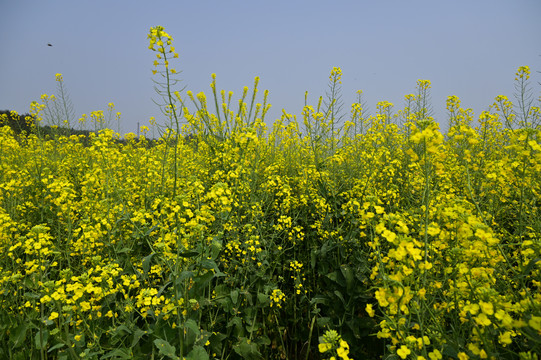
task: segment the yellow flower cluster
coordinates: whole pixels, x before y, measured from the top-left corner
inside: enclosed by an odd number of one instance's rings
[[[148,34],[149,44],[149,49],[153,51],[157,52],[156,59],[153,64],[156,68],[160,65],[162,65],[173,74],[175,74],[176,70],[172,68],[169,68],[168,54],[172,54],[172,58],[178,58],[178,54],[175,50],[175,46],[172,46],[173,38],[166,32],[162,26],[157,26],[150,29],[150,33]],[[152,71],[154,75],[157,73],[157,69]]]
[[[271,294],[270,296],[271,304],[270,302],[270,307],[271,307],[275,306],[279,308],[282,307],[282,304],[285,299],[285,294],[279,289],[274,289]]]
[[[304,294],[308,291],[303,287],[303,283],[306,279],[307,278],[303,275],[302,270],[303,264],[297,261],[298,260],[294,260],[290,262],[289,267],[290,271],[292,271],[291,279],[293,280],[295,291],[297,295]]]
[[[349,354],[349,346],[347,342],[341,338],[341,336],[334,330],[327,330],[321,338],[318,346],[320,353],[331,353],[325,356],[329,356],[328,360],[335,360],[339,359],[346,360],[352,360],[352,358],[348,356]]]
[[[320,100],[316,106],[305,105],[301,120],[286,112],[268,129],[263,117],[270,105],[255,101],[259,79],[255,79],[252,99],[246,87],[237,106],[231,94],[217,89],[215,74],[211,76],[214,100],[203,93],[186,93],[197,109],[192,112],[185,103],[165,105],[169,119],[182,109],[184,127],[167,128],[159,139],[120,135],[107,128],[84,136],[48,136],[40,133],[39,114],[45,111],[42,104],[32,103],[36,124],[29,133],[17,133],[8,126],[0,127],[0,310],[11,321],[0,325],[0,333],[6,338],[4,352],[15,350],[31,359],[40,351],[59,357],[72,356],[115,356],[114,344],[134,344],[135,358],[146,358],[157,350],[166,357],[207,352],[278,358],[306,356],[305,342],[317,350],[312,337],[326,329],[318,344],[320,356],[337,360],[366,356],[366,341],[380,341],[382,355],[395,358],[436,359],[532,358],[541,347],[541,268],[540,255],[541,135],[538,110],[521,111],[503,95],[475,123],[471,109],[462,109],[459,97],[448,97],[449,129],[445,134],[431,117],[426,104],[431,82],[419,79],[416,93],[406,96],[407,107],[395,114],[391,102],[379,102],[376,115],[365,115],[360,94],[343,129]],[[156,66],[165,65],[164,75],[173,73],[167,60],[176,54],[170,36],[160,27],[150,29],[150,48],[157,52]],[[26,354],[19,343],[30,334],[36,347]],[[106,123],[107,112],[95,111],[88,116],[97,123]],[[517,72],[517,81],[528,81],[529,70],[526,66]],[[335,85],[341,81],[342,71],[334,67],[330,81]],[[54,101],[45,94],[41,102]],[[145,132],[158,126],[155,121]],[[180,101],[180,92],[171,92]]]
[[[333,68],[331,71],[330,76],[329,78],[330,82],[337,82],[341,84],[342,71],[340,67],[333,67]]]

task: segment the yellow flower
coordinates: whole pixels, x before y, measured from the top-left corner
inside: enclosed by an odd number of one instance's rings
[[[370,317],[374,317],[375,313],[375,312],[372,307],[372,304],[367,304],[365,309],[368,314]]]
[[[384,223],[381,223],[381,222],[377,224],[375,228],[376,233],[380,234],[386,229]]]
[[[332,344],[326,343],[320,343],[318,346],[320,352],[323,353],[328,351],[332,349]]]
[[[83,311],[87,311],[91,309],[90,303],[86,301],[84,301],[80,303],[81,310]]]
[[[440,351],[436,349],[433,350],[435,351],[433,351],[428,354],[430,359],[433,360],[437,360],[442,359],[442,355]]]
[[[541,330],[541,317],[537,316],[532,316],[530,320],[528,321],[528,325],[533,328],[533,329],[538,331]]]
[[[400,261],[404,258],[405,258],[407,254],[407,250],[403,246],[399,246],[394,252],[392,256],[390,251],[389,254],[389,256],[391,256]]]
[[[485,313],[480,313],[475,319],[476,323],[483,326],[488,326],[491,324],[491,320],[487,317]]]
[[[341,348],[337,349],[337,355],[343,360],[350,360],[350,358],[348,356],[348,352],[347,352]]]
[[[388,242],[392,243],[396,240],[396,236],[397,237],[395,233],[386,229],[385,229],[382,234],[382,235]]]
[[[271,304],[270,302],[270,307],[274,307],[272,306],[275,305],[279,307],[281,307],[281,303],[283,302],[285,298],[285,294],[279,289],[275,289],[271,292],[273,293],[270,295]]]
[[[478,355],[480,351],[479,347],[475,344],[474,343],[470,343],[469,345],[468,343],[468,348],[474,355]]]
[[[49,315],[49,320],[53,320],[58,318],[59,316],[60,315],[56,312],[52,312],[50,316]]]
[[[403,359],[407,359],[406,358],[411,352],[411,351],[407,346],[403,345],[397,350],[397,354]]]
[[[541,151],[541,147],[535,140],[532,140],[528,141],[528,143],[532,149],[537,151]]]
[[[439,234],[441,230],[440,229],[437,223],[431,223],[428,227],[427,231],[428,235],[435,236]]]
[[[464,305],[464,310],[469,312],[473,315],[476,315],[478,313],[479,309],[479,305],[475,304],[469,304],[465,306]]]
[[[349,351],[349,346],[346,341],[342,340],[340,340],[340,346],[337,350],[337,355],[344,360],[348,360],[350,358],[348,357]]]
[[[491,303],[480,301],[479,304],[481,311],[487,315],[493,315],[494,313],[494,308],[492,303]]]
[[[386,290],[382,288],[381,288],[377,290],[376,289],[375,296],[378,301],[381,307],[385,307],[389,305],[389,301],[387,299],[386,295]]]
[[[421,349],[425,346],[430,345],[430,339],[426,336],[421,337],[423,338],[418,338],[417,341],[418,348]]]
[[[512,343],[511,334],[510,330],[505,332],[499,335],[499,342],[502,344],[504,344],[504,346]]]

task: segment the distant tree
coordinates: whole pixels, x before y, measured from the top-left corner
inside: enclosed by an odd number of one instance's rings
[[[11,127],[16,134],[19,134],[23,132],[30,133],[34,125],[34,117],[28,113],[20,115],[17,112],[9,110],[0,110],[0,125],[3,126],[7,125]]]

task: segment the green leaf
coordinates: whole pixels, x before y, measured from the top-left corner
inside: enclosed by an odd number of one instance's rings
[[[168,343],[168,342],[162,339],[155,339],[154,342],[155,345],[158,349],[160,353],[161,354],[168,357],[168,358],[176,360],[180,360],[180,358],[175,354],[176,352],[176,348]]]
[[[312,270],[314,270],[316,265],[318,253],[318,250],[312,249],[311,254],[311,266]]]
[[[172,284],[172,281],[168,281],[162,285],[159,290],[156,296],[159,297],[160,297],[165,290]]]
[[[531,271],[537,262],[541,261],[541,258],[535,258],[537,259],[532,259],[524,268],[522,272],[522,276],[528,276]]]
[[[330,279],[334,282],[338,281],[337,280],[337,273],[336,271],[331,273],[330,273],[325,276]]]
[[[46,348],[47,341],[49,336],[49,332],[45,329],[44,330],[40,330],[36,333],[35,338],[35,343],[36,349],[40,350]]]
[[[193,279],[195,284],[194,289],[197,295],[200,291],[205,289],[210,281],[214,278],[214,274],[210,271],[198,276]]]
[[[189,279],[193,277],[193,273],[190,271],[184,270],[186,271],[182,271],[178,277],[174,280],[175,285],[179,285],[182,284],[182,281]]]
[[[311,300],[310,302],[312,305],[317,304],[323,304],[328,305],[329,301],[328,297],[321,295],[315,295]]]
[[[341,273],[337,272],[339,271],[335,271],[333,272],[328,274],[325,276],[337,284],[343,287],[346,287],[346,283],[344,278]]]
[[[216,265],[215,261],[208,259],[206,259],[200,262],[201,266],[204,269],[210,270],[211,269],[217,269],[217,265]]]
[[[244,291],[243,294],[246,301],[248,305],[248,308],[246,309],[250,309],[254,310],[253,305],[253,295],[248,291]]]
[[[261,354],[258,350],[258,345],[245,338],[241,338],[241,342],[233,347],[235,352],[245,359],[252,360],[257,360],[262,358]]]
[[[258,336],[256,340],[257,344],[265,346],[267,346],[271,345],[271,341],[270,338],[264,335],[260,335],[262,336]]]
[[[139,341],[141,337],[148,334],[148,332],[140,329],[136,329],[133,334],[133,338],[131,347],[133,348]]]
[[[340,267],[341,272],[346,282],[346,288],[349,290],[353,289],[354,285],[354,281],[355,281],[353,272],[352,268],[345,265]]]
[[[232,290],[230,294],[231,299],[234,305],[236,305],[238,301],[239,294],[238,290]]]
[[[152,259],[153,256],[157,254],[155,253],[151,253],[151,254],[143,258],[142,264],[143,270],[145,275],[147,275],[150,268],[150,263]]]
[[[210,336],[209,341],[210,343],[209,347],[212,351],[216,353],[220,353],[221,352],[224,345],[224,340],[228,339],[227,335],[220,333],[214,333]]]
[[[37,299],[41,298],[42,295],[40,294],[27,292],[23,294],[24,298],[31,299]]]
[[[180,257],[188,258],[193,257],[199,255],[199,253],[195,251],[186,251],[184,252],[179,254]]]
[[[23,323],[16,328],[10,336],[10,340],[13,344],[13,349],[14,349],[20,346],[25,343],[26,335],[27,332],[30,327],[30,323]]]
[[[220,277],[224,277],[227,275],[219,270],[220,269],[215,269],[214,278]]]
[[[111,351],[99,358],[102,359],[112,358],[119,359],[132,359],[133,355],[129,349],[124,348],[120,348]]]
[[[258,292],[257,297],[258,303],[264,306],[268,305],[270,302],[270,296],[266,294]]]
[[[209,357],[207,353],[203,347],[199,345],[197,345],[193,347],[193,348],[187,356],[186,360],[209,360]]]
[[[196,337],[200,335],[200,330],[198,325],[193,319],[189,319],[184,323],[184,327],[187,328],[193,332],[193,335],[194,333]]]
[[[329,317],[320,317],[316,319],[318,320],[317,321],[318,327],[322,328],[331,325],[331,318]]]
[[[49,348],[47,352],[49,353],[53,351],[61,348],[67,345],[63,343],[59,343]]]
[[[220,253],[223,247],[222,242],[221,240],[213,239],[211,246],[211,258],[212,260],[216,260]]]
[[[239,336],[243,335],[244,331],[244,328],[242,323],[242,319],[239,317],[235,316],[228,322],[227,326],[228,328],[233,327],[234,327],[235,330],[234,333],[235,336]]]
[[[130,334],[133,332],[125,325],[121,325],[112,331],[112,336],[122,336],[126,334]]]
[[[158,226],[159,225],[155,225],[153,226],[145,232],[144,236],[146,237],[150,236],[150,234],[154,231],[155,231]]]
[[[334,293],[342,302],[344,306],[347,306],[347,304],[341,292],[337,290],[335,290]]]

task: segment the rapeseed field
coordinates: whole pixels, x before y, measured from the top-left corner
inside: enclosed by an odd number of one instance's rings
[[[404,108],[395,112],[393,103],[379,102],[376,115],[367,115],[361,93],[346,117],[340,105],[341,68],[331,69],[328,96],[312,106],[307,103],[300,119],[286,112],[269,127],[267,91],[259,101],[257,77],[251,92],[246,88],[238,101],[218,87],[213,73],[210,96],[175,90],[178,73],[171,65],[177,56],[172,37],[160,26],[149,31],[149,49],[157,54],[153,71],[167,124],[159,125],[153,118],[141,135],[121,135],[107,127],[107,119],[118,118],[111,103],[108,111],[83,115],[79,121],[97,130],[87,135],[69,135],[70,122],[58,115],[56,100],[64,98],[61,73],[56,76],[62,90],[60,98],[46,95],[32,105],[31,131],[18,133],[9,126],[0,126],[0,358],[21,359],[538,359],[541,352],[541,107],[533,98],[528,66],[518,68],[515,81],[520,95],[514,103],[502,95],[475,120],[471,110],[462,108],[458,96],[447,98],[448,130],[443,132],[427,106],[431,82],[419,79],[415,93],[406,95]],[[52,133],[43,134],[44,118],[56,118]]]

